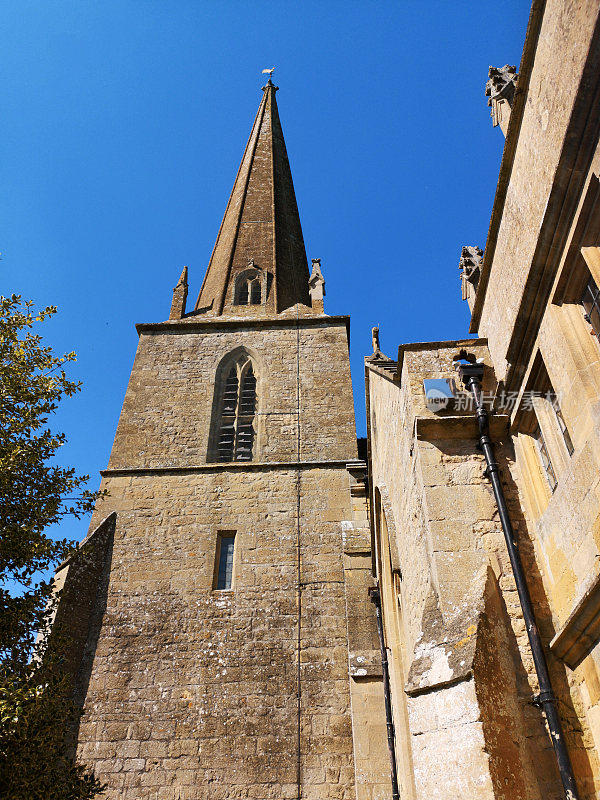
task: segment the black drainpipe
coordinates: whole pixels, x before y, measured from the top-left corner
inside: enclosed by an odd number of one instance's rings
[[[398,787],[397,774],[394,727],[391,703],[388,660],[387,659],[387,651],[385,646],[382,620],[380,592],[378,587],[374,587],[369,590],[370,599],[374,603],[377,623],[381,654],[384,696],[386,719],[388,745],[390,757],[392,794],[392,800],[400,800],[400,796]]]
[[[551,682],[543,647],[539,634],[522,563],[507,507],[498,467],[489,430],[489,417],[484,405],[481,390],[481,383],[484,368],[482,363],[457,364],[460,379],[473,396],[475,402],[479,433],[479,445],[484,454],[487,465],[486,476],[491,482],[503,530],[523,614],[538,680],[540,691],[533,702],[544,711],[564,790],[566,800],[579,800],[579,796]]]

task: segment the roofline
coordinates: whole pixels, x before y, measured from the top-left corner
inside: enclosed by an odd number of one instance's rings
[[[350,315],[321,315],[319,316],[300,316],[286,317],[281,319],[274,317],[248,319],[250,318],[241,318],[229,319],[221,317],[203,320],[188,321],[184,320],[168,321],[157,323],[137,323],[135,327],[139,335],[169,333],[177,334],[188,333],[196,333],[213,328],[239,328],[250,329],[292,327],[318,327],[324,324],[345,325],[349,337],[350,325]]]
[[[487,347],[488,341],[486,337],[465,339],[424,342],[401,344],[398,349],[397,370],[395,377],[397,381],[401,380],[402,367],[405,353],[410,352],[423,350],[446,349],[481,346],[482,345]]]
[[[217,235],[194,308],[197,309],[200,307],[200,301],[209,273],[223,230],[224,225],[227,218],[234,192],[237,184],[240,177],[246,156],[251,145],[253,136],[256,130],[257,134],[252,151],[252,156],[245,182],[246,188],[250,177],[252,162],[258,141],[258,131],[263,118],[267,100],[267,92],[263,92],[263,96],[260,103],[241,159],[220,225]],[[240,222],[243,211],[244,203],[241,203],[237,212],[236,233],[234,237],[233,244],[234,246],[236,240]],[[228,277],[230,270],[233,245],[229,256]],[[222,309],[226,284],[220,301],[220,310]]]
[[[531,74],[545,8],[545,0],[534,0],[529,17],[514,98],[514,104],[511,111],[499,175],[484,252],[482,269],[475,297],[469,332],[476,333],[480,322],[500,227],[520,133]]]

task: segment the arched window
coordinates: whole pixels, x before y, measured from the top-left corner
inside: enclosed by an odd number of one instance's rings
[[[256,409],[256,379],[251,360],[243,354],[229,368],[225,373],[219,410],[215,448],[216,461],[252,461],[255,434],[254,421]]]
[[[239,305],[260,305],[262,301],[262,275],[254,269],[242,273],[237,277],[235,288],[234,304]]]

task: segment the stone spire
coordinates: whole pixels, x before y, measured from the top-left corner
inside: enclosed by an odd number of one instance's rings
[[[263,90],[263,95],[221,225],[195,309],[196,314],[206,313],[210,315],[235,314],[241,310],[240,297],[247,298],[248,279],[258,287],[253,302],[260,296],[260,304],[254,304],[256,313],[277,314],[299,302],[310,306],[308,266],[295,194],[275,96],[277,89],[269,79]],[[246,306],[245,311],[249,312],[253,306]]]

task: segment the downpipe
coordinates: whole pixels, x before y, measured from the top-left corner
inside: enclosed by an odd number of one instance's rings
[[[391,774],[392,800],[400,800],[400,797],[397,778],[397,766],[395,748],[395,736],[391,702],[388,659],[385,645],[382,618],[380,592],[378,587],[374,587],[369,590],[369,596],[375,607],[375,610],[381,654],[383,685],[386,719],[387,737],[390,760]]]
[[[546,658],[537,626],[532,603],[521,559],[509,514],[489,429],[489,415],[484,406],[481,388],[481,381],[483,377],[483,363],[457,364],[459,376],[464,385],[471,393],[475,403],[479,434],[479,446],[485,456],[487,467],[485,474],[491,482],[511,564],[535,667],[540,691],[534,700],[534,704],[543,709],[565,794],[565,800],[580,800],[557,706],[548,670]]]

